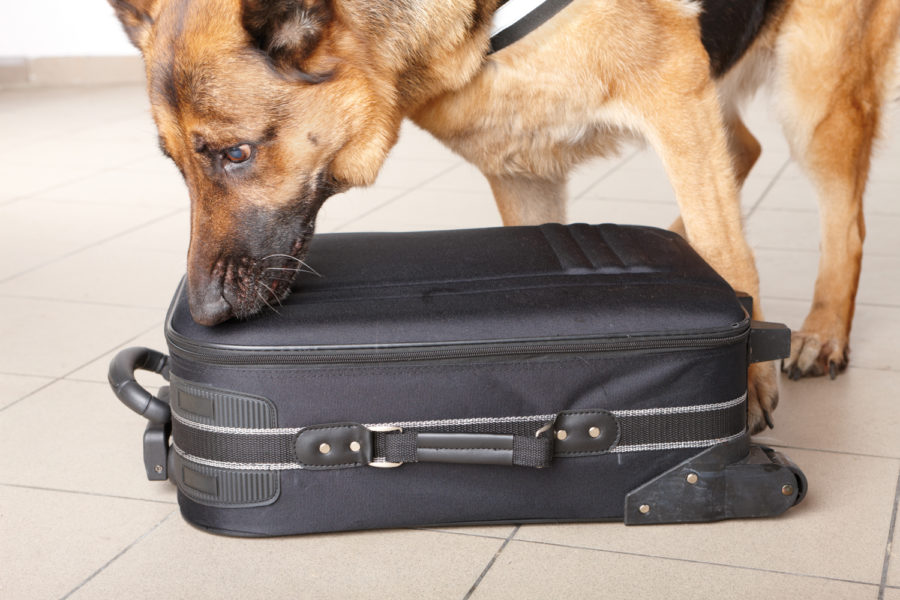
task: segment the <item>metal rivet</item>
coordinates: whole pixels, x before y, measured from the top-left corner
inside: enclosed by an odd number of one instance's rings
[[[592,438],[596,438],[600,436],[600,430],[598,427],[594,426],[590,428],[589,428],[588,432],[590,437]]]
[[[686,478],[687,483],[692,484],[692,485],[697,483],[699,478],[697,474],[695,473],[689,473]]]
[[[644,504],[639,507],[639,509],[640,513],[644,514],[648,514],[649,513],[651,509],[649,505],[645,504]]]
[[[159,474],[162,473],[163,469],[162,465],[157,465],[154,467],[154,471]]]
[[[331,450],[331,446],[327,443],[324,443],[320,444],[319,449],[320,453],[324,454],[328,454]]]
[[[788,484],[787,484],[783,486],[781,490],[782,494],[786,496],[790,496],[794,493],[794,489],[792,485]]]
[[[361,444],[357,441],[352,441],[349,446],[351,451],[356,452],[358,452],[361,448]]]
[[[558,440],[565,440],[567,437],[567,431],[565,430],[559,430],[556,432],[556,436]]]

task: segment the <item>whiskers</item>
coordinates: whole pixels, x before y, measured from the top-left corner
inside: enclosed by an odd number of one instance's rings
[[[321,275],[307,263],[297,257],[287,254],[272,254],[260,259],[260,262],[271,259],[278,258],[282,258],[292,260],[299,264],[295,267],[266,267],[263,271],[288,271],[295,274],[303,272],[312,274],[321,277]]]

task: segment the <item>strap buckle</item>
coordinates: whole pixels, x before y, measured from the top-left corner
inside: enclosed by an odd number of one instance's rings
[[[373,425],[365,427],[372,433],[402,433],[402,427],[390,425]],[[390,468],[396,468],[401,466],[405,463],[399,462],[389,462],[383,459],[376,459],[368,462],[368,466],[372,467],[385,469]]]

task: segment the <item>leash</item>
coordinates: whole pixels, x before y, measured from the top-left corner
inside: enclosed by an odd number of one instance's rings
[[[573,0],[507,0],[494,13],[490,35],[490,47],[489,54],[499,51],[526,36],[552,17],[569,4]]]

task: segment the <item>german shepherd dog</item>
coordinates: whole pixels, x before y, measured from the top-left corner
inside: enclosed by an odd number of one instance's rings
[[[505,225],[565,221],[566,174],[581,161],[615,152],[619,141],[641,135],[659,153],[675,192],[682,217],[673,225],[734,287],[758,298],[758,275],[742,230],[739,188],[760,154],[760,145],[741,121],[736,103],[770,80],[792,153],[818,187],[821,216],[821,258],[812,307],[783,367],[792,376],[834,374],[845,367],[864,236],[862,199],[881,110],[893,71],[900,19],[900,0],[575,0],[532,33],[497,53],[489,54],[489,28],[499,0],[109,0],[145,61],[149,95],[163,153],[172,158],[186,180],[191,200],[191,238],[188,255],[188,284],[192,317],[202,325],[250,316],[290,292],[284,276],[303,257],[320,206],[332,193],[372,184],[407,117],[478,167],[489,180]],[[751,431],[764,429],[778,400],[775,363],[753,364],[749,373]]]

